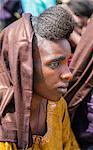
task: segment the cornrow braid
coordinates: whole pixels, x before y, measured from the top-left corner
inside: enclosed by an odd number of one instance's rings
[[[66,38],[67,39],[70,35],[72,32],[74,28],[74,21],[72,17],[62,6],[63,5],[56,5],[55,7],[51,7],[49,8],[40,15],[37,19],[37,23],[35,23],[35,25],[34,29],[36,33],[40,35],[40,36],[49,40],[59,40],[63,38]]]

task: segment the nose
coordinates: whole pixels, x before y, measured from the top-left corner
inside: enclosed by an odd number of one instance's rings
[[[64,80],[68,80],[69,81],[73,79],[73,76],[71,72],[69,70],[69,72],[62,74],[61,75],[61,79]]]

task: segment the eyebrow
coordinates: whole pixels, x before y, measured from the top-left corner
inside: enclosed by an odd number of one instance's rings
[[[58,57],[53,59],[52,61],[58,61],[66,59],[65,58],[65,56],[60,56]]]

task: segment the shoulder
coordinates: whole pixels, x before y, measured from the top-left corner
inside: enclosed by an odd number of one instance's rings
[[[29,39],[30,41],[32,33],[33,32],[31,20],[30,17],[31,19],[31,14],[23,14],[21,18],[16,21],[12,23],[3,30],[5,31],[0,32],[2,33],[0,34],[5,33],[3,34],[5,38],[6,36],[8,40],[11,41],[20,41],[21,39],[24,40],[24,38]]]

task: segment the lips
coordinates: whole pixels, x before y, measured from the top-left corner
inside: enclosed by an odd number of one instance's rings
[[[67,87],[58,87],[57,90],[59,92],[63,95],[67,92]]]

